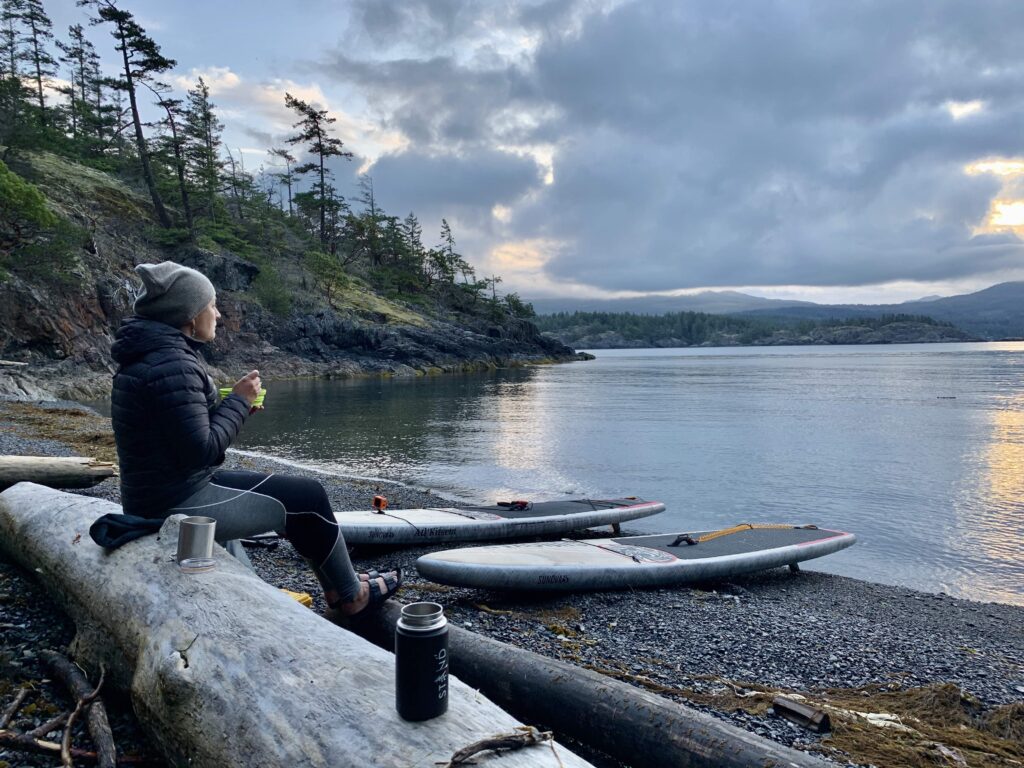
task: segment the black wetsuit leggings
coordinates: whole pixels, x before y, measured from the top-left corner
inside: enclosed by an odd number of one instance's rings
[[[243,471],[216,471],[208,485],[172,509],[168,513],[209,516],[217,520],[215,537],[220,543],[274,530],[289,540],[300,555],[307,559],[326,592],[337,592],[340,602],[349,602],[357,597],[360,585],[349,558],[347,548],[325,490],[318,481],[303,477]]]

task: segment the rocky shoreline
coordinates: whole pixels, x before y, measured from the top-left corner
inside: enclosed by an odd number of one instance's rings
[[[654,590],[529,597],[439,586],[417,577],[413,563],[428,548],[357,550],[352,554],[357,568],[403,565],[410,576],[399,598],[404,601],[428,599],[443,603],[453,624],[530,650],[604,672],[705,711],[779,743],[820,752],[840,766],[936,764],[994,766],[1020,765],[1024,752],[1024,607],[971,601],[835,576],[807,569],[796,575],[782,569],[720,583]],[[36,653],[42,648],[65,645],[73,630],[64,618],[46,607],[45,597],[27,575],[0,560],[0,610],[4,631],[0,651],[0,711],[7,707],[19,687],[46,677]],[[71,404],[49,403],[33,405],[0,400],[0,454],[95,455],[113,450],[106,419]],[[280,466],[275,462],[230,453],[226,466],[308,474],[322,481],[337,509],[364,508],[375,493],[385,493],[394,508],[436,505],[440,499],[427,491],[394,484],[379,484]],[[774,693],[802,695],[815,704],[847,711],[896,714],[903,730],[870,725],[862,718],[833,716],[833,733],[821,737],[770,713],[770,700]],[[315,595],[314,610],[323,611],[314,577],[286,541],[275,546],[248,550],[259,575],[274,585]],[[121,709],[116,719],[119,739],[144,753],[145,744]],[[0,748],[0,766],[53,764]],[[118,485],[109,481],[82,492],[118,501]],[[587,754],[597,766],[620,766],[610,758]]]

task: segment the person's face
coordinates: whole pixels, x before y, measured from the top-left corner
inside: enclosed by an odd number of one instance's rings
[[[214,299],[211,303],[198,314],[193,320],[191,326],[191,337],[195,340],[204,343],[210,342],[214,340],[216,333],[216,326],[217,322],[221,316],[216,307],[216,300]]]

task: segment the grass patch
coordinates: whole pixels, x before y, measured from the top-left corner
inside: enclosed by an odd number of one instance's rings
[[[335,304],[341,307],[347,306],[359,313],[381,319],[387,323],[427,327],[428,323],[422,316],[398,304],[376,294],[367,286],[357,279],[352,278],[347,285],[340,289]]]
[[[32,180],[46,192],[49,197],[56,199],[61,203],[84,200],[96,203],[105,210],[123,216],[146,220],[150,218],[148,200],[128,186],[108,173],[81,164],[48,152],[19,153],[19,159],[24,158],[28,163]]]

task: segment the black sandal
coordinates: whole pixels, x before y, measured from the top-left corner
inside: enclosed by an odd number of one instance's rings
[[[367,606],[355,615],[361,614],[369,610],[375,609],[394,596],[402,584],[404,574],[402,568],[394,569],[394,575],[386,575],[372,569],[367,573],[371,576],[368,582],[369,590],[369,600]],[[382,591],[379,582],[380,578],[385,582],[386,591]]]
[[[397,568],[394,575],[379,572],[372,568],[368,573],[370,580],[368,581],[369,597],[367,604],[357,612],[352,614],[344,614],[339,609],[340,603],[329,606],[325,616],[333,622],[343,624],[372,614],[394,595],[403,583],[404,572],[401,568]],[[386,590],[382,591],[378,579],[384,579]]]

